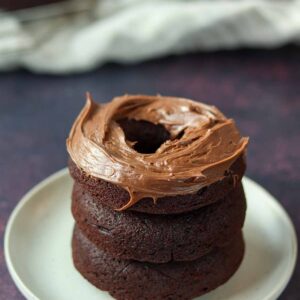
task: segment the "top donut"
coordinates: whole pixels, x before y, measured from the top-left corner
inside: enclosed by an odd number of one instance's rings
[[[88,93],[86,104],[72,126],[67,142],[67,149],[74,164],[87,176],[97,180],[102,180],[126,190],[129,196],[128,201],[115,209],[123,210],[137,205],[143,199],[151,199],[159,205],[160,198],[171,198],[175,196],[194,195],[204,188],[223,180],[228,174],[234,163],[243,157],[248,143],[248,138],[241,136],[233,120],[227,118],[215,107],[183,98],[139,95],[126,95],[114,98],[111,102],[101,105],[94,102]]]

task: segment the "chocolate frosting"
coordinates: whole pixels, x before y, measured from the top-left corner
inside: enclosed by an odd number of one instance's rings
[[[67,140],[67,149],[74,163],[88,175],[108,181],[118,185],[127,190],[131,196],[128,203],[119,210],[124,210],[143,198],[150,197],[155,201],[160,197],[195,193],[200,189],[222,179],[225,173],[236,160],[240,156],[245,152],[249,139],[241,136],[232,119],[227,119],[216,107],[207,105],[187,99],[182,98],[139,95],[126,95],[114,98],[111,102],[101,105],[94,102],[88,93],[86,104],[74,123]],[[165,142],[153,153],[146,154],[137,152],[133,147],[133,143],[127,140],[121,127],[117,121],[125,118],[147,121],[164,126],[170,134],[170,139]]]

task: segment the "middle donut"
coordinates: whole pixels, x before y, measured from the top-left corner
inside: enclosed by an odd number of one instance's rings
[[[154,215],[130,211],[117,212],[99,202],[80,183],[75,183],[72,195],[72,212],[78,226],[88,239],[94,243],[97,247],[109,253],[114,257],[120,259],[130,259],[158,263],[163,263],[171,261],[184,261],[195,260],[208,253],[215,248],[226,246],[240,231],[244,223],[246,208],[246,202],[241,182],[223,199],[213,204],[191,212],[177,215]]]

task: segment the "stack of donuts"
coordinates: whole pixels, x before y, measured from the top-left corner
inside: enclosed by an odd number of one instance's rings
[[[67,141],[67,148],[70,156],[69,169],[74,181],[72,196],[72,212],[76,222],[72,241],[73,259],[75,267],[88,281],[101,290],[108,291],[114,298],[122,300],[151,299],[192,299],[213,290],[227,281],[237,270],[243,258],[244,246],[242,231],[246,209],[246,201],[241,180],[246,169],[245,157],[248,138],[242,137],[237,129],[233,120],[225,117],[217,108],[187,99],[171,97],[136,95],[126,95],[115,98],[110,103],[99,105],[88,96],[86,104],[74,123]]]

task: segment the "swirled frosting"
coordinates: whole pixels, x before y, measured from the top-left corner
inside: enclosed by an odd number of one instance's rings
[[[138,95],[126,95],[114,98],[111,102],[101,105],[94,102],[88,93],[86,104],[74,123],[67,140],[67,149],[71,158],[79,168],[83,170],[87,175],[102,179],[118,185],[127,190],[130,196],[130,200],[121,210],[128,208],[144,197],[151,197],[156,201],[158,197],[195,193],[200,189],[222,179],[226,170],[245,152],[249,139],[241,136],[232,119],[227,119],[216,107],[207,105],[187,99],[171,97]],[[147,121],[156,124],[160,124],[168,130],[170,138],[166,141],[153,153],[139,153],[133,147],[132,141],[126,140],[125,133],[117,121],[124,118]]]

